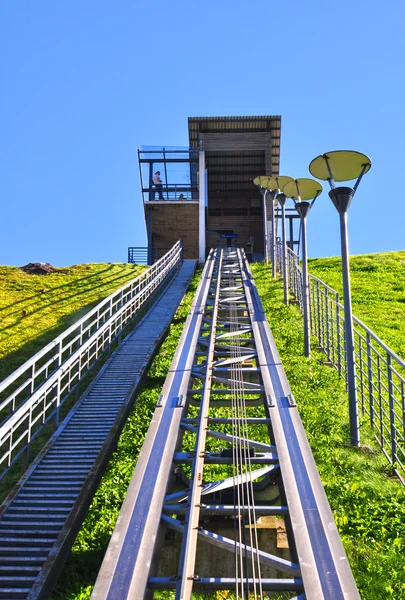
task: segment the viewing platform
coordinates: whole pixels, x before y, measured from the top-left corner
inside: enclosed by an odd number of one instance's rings
[[[144,202],[179,202],[189,201],[198,203],[199,198],[198,181],[198,150],[183,147],[149,146],[140,146],[138,150],[142,196]],[[159,173],[162,184],[155,184],[154,179],[156,173]]]

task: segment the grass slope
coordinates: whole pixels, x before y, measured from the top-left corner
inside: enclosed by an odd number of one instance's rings
[[[310,443],[363,600],[405,599],[405,514],[404,491],[398,482],[390,477],[385,459],[374,444],[365,422],[362,428],[363,445],[360,451],[351,448],[346,444],[349,437],[347,398],[343,383],[335,370],[324,365],[324,354],[314,352],[311,359],[304,358],[302,317],[295,306],[283,306],[281,283],[272,281],[269,269],[262,265],[253,265],[254,276],[305,426]],[[174,320],[167,338],[149,373],[147,382],[125,427],[117,449],[90,508],[85,522],[75,542],[71,556],[52,596],[52,600],[84,600],[90,597],[98,569],[111,534],[157,400],[178,341],[197,283],[195,277],[192,287]],[[226,593],[220,593],[210,598],[234,598]],[[169,593],[161,593],[156,597],[166,599],[174,597]],[[202,597],[195,593],[195,600]]]
[[[282,301],[281,283],[272,281],[269,268],[260,264],[254,264],[252,270],[285,369],[292,388],[307,435],[361,595],[363,600],[405,599],[405,500],[404,491],[400,483],[389,476],[388,466],[378,446],[374,443],[366,422],[362,423],[362,447],[359,451],[348,446],[349,434],[347,398],[343,382],[339,377],[337,371],[324,365],[325,355],[314,351],[310,360],[303,356],[303,326],[301,314],[296,306],[285,307]]]
[[[350,259],[353,313],[369,327],[393,350],[405,360],[405,251],[353,256]],[[309,264],[309,271],[339,292],[343,301],[343,296],[341,270],[341,258],[328,258],[310,259]]]
[[[48,275],[30,275],[16,267],[0,266],[0,381],[2,380],[53,339],[80,318],[101,300],[141,273],[145,267],[129,264],[93,263],[73,266]]]
[[[89,598],[115,523],[153,414],[157,400],[165,380],[196,290],[201,272],[198,272],[194,277],[187,293],[176,313],[170,327],[169,333],[151,367],[142,391],[137,399],[135,407],[129,416],[120,438],[117,448],[111,460],[90,507],[84,523],[75,541],[72,552],[51,597],[52,600],[85,600]]]
[[[362,426],[362,448],[359,452],[348,447],[347,399],[343,384],[334,370],[324,365],[324,355],[314,352],[310,360],[303,357],[302,318],[296,307],[283,306],[280,282],[273,282],[268,268],[262,265],[253,265],[254,276],[305,426],[310,443],[362,596],[363,600],[405,599],[405,506],[403,489],[389,474],[386,462],[367,431],[367,423]],[[145,386],[125,427],[117,449],[90,508],[85,523],[76,540],[71,556],[52,596],[53,600],[84,600],[90,597],[94,581],[130,479],[159,394],[168,370],[197,284],[197,276],[171,326],[170,333],[152,366]],[[0,269],[0,314],[14,313],[14,320],[7,323],[5,331],[16,329],[15,351],[24,351],[35,340],[36,317],[24,335],[26,320],[38,302],[37,318],[43,316],[46,340],[38,345],[46,343],[78,317],[76,311],[87,308],[134,276],[134,271],[127,273],[123,265],[84,265],[70,268],[71,280],[63,281],[60,274],[43,277],[23,276],[31,279],[26,289],[29,297],[25,309],[18,276],[10,279],[11,268]],[[67,291],[66,312],[52,321],[54,311],[39,299],[40,289],[45,288],[53,276],[52,293],[60,306]],[[329,271],[324,265],[330,261],[329,278],[312,267],[318,261],[311,261],[311,272],[320,276],[334,287],[339,288],[338,259],[317,259],[325,274]],[[93,297],[85,295],[84,280],[97,285]],[[381,268],[379,290],[384,286],[384,272],[390,279],[390,268]],[[108,290],[101,286],[104,277],[113,286]],[[390,344],[398,349],[398,332]],[[365,320],[364,316],[355,305],[356,315]],[[5,351],[0,338],[0,356],[4,356]],[[11,294],[8,301],[4,299],[7,288]],[[395,253],[400,260],[404,259],[405,253]],[[400,284],[397,273],[397,283],[391,281],[392,288]],[[21,318],[21,310],[27,310],[27,317]],[[83,300],[81,306],[72,304],[79,299]],[[11,299],[13,284],[17,292]],[[74,278],[81,287],[75,289]],[[367,260],[362,266],[372,266]],[[11,280],[4,285],[4,278]],[[379,334],[386,339],[381,329]]]

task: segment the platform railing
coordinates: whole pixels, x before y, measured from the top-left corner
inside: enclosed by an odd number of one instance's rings
[[[142,247],[128,247],[128,263],[146,265],[148,264],[148,249],[147,245]]]
[[[363,414],[367,414],[376,439],[400,480],[405,486],[405,362],[380,339],[374,332],[354,316],[353,320],[356,370],[356,385],[359,408]],[[338,292],[313,275],[309,275],[310,295],[310,320],[311,332],[318,342],[318,348],[325,353],[330,364],[334,366],[346,381],[346,365],[344,319],[344,306],[340,303]],[[288,279],[289,289],[302,311],[302,273],[299,258],[292,250],[288,248]],[[277,262],[282,272],[282,261]]]
[[[59,423],[59,410],[85,376],[111,348],[111,344],[121,336],[127,325],[141,314],[154,297],[169,283],[182,264],[182,246],[180,240],[156,263],[133,280],[123,286],[104,300],[20,367],[0,384],[0,464],[3,468],[0,481],[9,468],[42,430],[51,418],[55,418],[55,425]]]

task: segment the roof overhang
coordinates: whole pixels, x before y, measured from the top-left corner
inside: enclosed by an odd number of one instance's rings
[[[242,193],[248,193],[254,189],[252,181],[257,175],[275,176],[279,174],[281,122],[281,116],[240,116],[236,117],[192,117],[188,118],[190,148],[203,149],[206,155],[206,163],[209,174],[209,187],[215,186],[222,193],[235,193],[238,189]]]

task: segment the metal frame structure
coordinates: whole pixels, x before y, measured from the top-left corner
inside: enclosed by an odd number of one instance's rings
[[[124,598],[152,598],[154,589],[175,589],[176,599],[189,600],[194,590],[234,589],[238,598],[248,599],[253,591],[256,599],[271,591],[282,591],[297,599],[360,598],[323,489],[296,407],[243,250],[218,248],[210,251],[195,299],[164,386],[92,595],[93,600]],[[289,551],[269,550],[265,543],[271,536],[266,529],[264,537],[259,533],[259,520],[261,516],[277,517],[286,529]],[[168,571],[163,562],[165,543],[174,536],[179,542],[176,573]],[[215,560],[199,570],[208,544],[215,547]],[[221,552],[232,556],[233,567],[221,573]],[[224,534],[218,524],[228,523],[228,533]],[[267,442],[256,440],[258,436],[267,438]],[[221,416],[214,413],[220,406]]]
[[[139,264],[153,264],[163,257],[166,253],[170,251],[170,248],[149,248],[147,246],[143,247],[128,247],[128,263]]]
[[[185,201],[198,200],[198,177],[197,177],[199,157],[197,150],[192,148],[168,147],[160,147],[142,146],[138,148],[138,161],[139,165],[142,197],[144,202],[153,201],[177,201],[181,193],[181,200]],[[171,164],[180,164],[189,165],[188,181],[178,182],[173,181],[167,170],[167,166]],[[154,172],[154,165],[163,165],[164,173],[164,181],[160,189],[153,185],[152,180]],[[148,170],[145,182],[145,175],[142,171],[142,164],[148,165]]]
[[[128,263],[137,264],[147,265],[149,256],[148,253],[148,249],[147,245],[142,247],[128,247]]]
[[[405,362],[382,341],[377,335],[357,318],[353,317],[354,358],[356,370],[356,390],[362,414],[367,414],[376,439],[403,485],[405,485]],[[344,305],[340,303],[338,292],[313,275],[309,274],[310,296],[310,316],[311,332],[318,340],[318,347],[324,351],[330,362],[347,381],[347,367],[345,347],[345,326]],[[299,257],[288,248],[289,272],[289,288],[302,311],[302,273]],[[282,249],[279,243],[279,254]]]
[[[167,254],[150,268],[112,294],[26,362],[0,384],[0,407],[3,417],[0,427],[0,465],[4,465],[0,480],[4,477],[10,467],[30,445],[48,422],[53,418],[58,426],[60,408],[67,400],[83,378],[99,361],[102,355],[109,350],[114,340],[119,339],[124,329],[170,281],[182,263],[182,248],[180,240]]]

